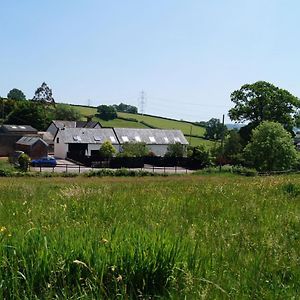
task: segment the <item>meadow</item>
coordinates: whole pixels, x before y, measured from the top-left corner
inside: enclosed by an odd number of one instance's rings
[[[300,286],[300,175],[257,177],[244,177],[233,175],[190,175],[182,176],[131,178],[1,178],[0,185],[0,299],[295,299],[299,298]]]

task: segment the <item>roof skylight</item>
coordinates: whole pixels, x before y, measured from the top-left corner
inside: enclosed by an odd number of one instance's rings
[[[127,136],[122,136],[123,143],[124,142],[129,142],[129,140]]]
[[[74,141],[81,141],[81,137],[77,135],[78,136],[73,136]]]
[[[101,141],[103,139],[99,136],[94,136],[94,140],[97,141]]]
[[[138,142],[141,142],[141,138],[139,136],[135,136],[135,140]]]
[[[156,141],[154,137],[152,136],[149,137],[150,142],[151,142],[155,143]]]

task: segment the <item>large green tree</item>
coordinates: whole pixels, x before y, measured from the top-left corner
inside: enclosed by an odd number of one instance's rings
[[[106,105],[101,105],[97,107],[97,116],[102,119],[105,120],[111,120],[117,118],[117,113],[116,109],[112,106]]]
[[[221,123],[219,119],[213,118],[206,122],[205,127],[206,130],[205,135],[206,138],[214,140],[218,140],[225,136],[227,131],[227,127]]]
[[[261,171],[265,171],[286,170],[292,168],[296,161],[297,157],[297,153],[293,143],[291,134],[285,130],[281,124],[275,122],[263,121],[257,128],[253,130],[251,140],[245,148],[244,151],[245,161],[250,165]]]
[[[26,100],[26,96],[25,95],[21,90],[15,88],[11,90],[10,90],[8,94],[7,93],[7,98],[13,100],[18,101],[22,100]]]
[[[44,110],[39,104],[32,101],[23,101],[18,104],[14,109],[8,116],[5,122],[6,124],[25,125],[30,125],[35,128],[39,130],[45,130],[50,123],[52,119],[52,112],[48,110]]]
[[[233,121],[242,122],[249,122],[247,126],[250,130],[244,130],[244,136],[249,138],[251,131],[263,121],[273,121],[282,124],[288,131],[292,132],[292,129],[296,124],[298,120],[298,114],[300,106],[300,100],[286,90],[277,87],[270,83],[263,81],[259,81],[253,84],[245,84],[238,90],[234,91],[231,95],[231,101],[236,105],[231,109],[229,111],[229,116]]]
[[[77,121],[79,121],[80,120],[82,116],[79,111],[73,108],[72,106],[64,104],[57,104],[54,111],[54,118],[57,120]]]

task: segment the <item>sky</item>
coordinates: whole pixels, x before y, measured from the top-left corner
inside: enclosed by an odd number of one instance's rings
[[[145,113],[193,121],[208,120],[213,117],[222,119],[222,114],[226,114],[226,122],[229,122],[228,111],[233,105],[230,100],[230,94],[244,84],[264,80],[289,91],[300,98],[300,61],[299,57],[300,41],[300,0],[151,0],[112,0],[108,1],[96,0],[0,0],[0,96],[4,97],[13,88],[21,89],[28,98],[32,98],[36,89],[44,80],[52,89],[56,102],[70,103],[97,106],[103,104],[117,104],[121,102],[138,106],[141,90],[146,94]]]

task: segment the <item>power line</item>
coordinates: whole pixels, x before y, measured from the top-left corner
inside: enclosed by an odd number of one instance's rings
[[[140,95],[138,101],[141,114],[143,115],[145,110],[146,102],[146,95],[144,91],[142,90],[140,93]]]

